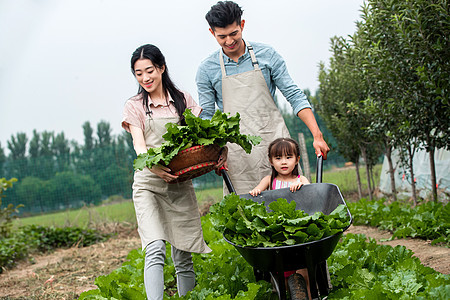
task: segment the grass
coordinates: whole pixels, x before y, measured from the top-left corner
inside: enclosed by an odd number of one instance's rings
[[[332,169],[323,173],[322,178],[322,182],[331,183],[337,185],[344,197],[349,194],[357,192],[358,187],[356,177],[356,172],[354,167],[349,167],[351,168]],[[365,166],[361,166],[359,170],[363,193],[367,193],[367,179]],[[373,173],[376,187],[379,185],[379,181],[382,165],[378,163],[373,169]],[[312,177],[312,182],[316,181],[314,174]]]
[[[31,224],[35,224],[45,226],[53,226],[57,227],[68,226],[76,226],[85,228],[90,227],[96,224],[114,222],[121,222],[136,223],[135,218],[135,213],[133,204],[131,200],[118,203],[93,207],[84,207],[80,209],[35,216],[23,218],[20,218],[14,221],[14,226],[22,226]]]
[[[132,224],[136,224],[135,212],[133,204],[131,200],[125,200],[121,202],[92,207],[84,207],[80,209],[22,218],[15,220],[14,227],[32,224],[60,227],[67,226],[76,226],[85,228],[108,223],[120,223],[124,222]],[[348,195],[357,191],[356,173],[354,168],[347,168],[345,169],[334,169],[324,172],[322,179],[323,182],[336,184],[346,200]],[[223,191],[222,187],[204,190],[196,190],[196,193],[200,209],[204,206],[208,206],[221,200]],[[365,168],[360,168],[360,175],[363,187],[363,193],[367,188],[367,182],[365,172]],[[381,170],[381,164],[374,167],[374,178],[378,185],[378,180]],[[313,174],[311,182],[315,182],[315,177]]]
[[[135,224],[136,220],[134,206],[132,200],[124,200],[122,202],[89,207],[86,206],[80,209],[34,216],[30,217],[16,219],[14,222],[14,226],[16,227],[34,224],[45,226],[63,227],[64,226],[75,226],[84,228],[93,227],[97,225],[108,223],[120,223],[124,222],[128,223]],[[215,189],[202,190],[196,191],[197,198],[200,206],[207,205],[220,201],[223,192],[222,188],[213,188]]]

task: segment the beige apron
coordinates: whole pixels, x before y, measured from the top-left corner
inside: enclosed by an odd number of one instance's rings
[[[133,192],[133,200],[135,208],[138,225],[138,229],[143,249],[151,242],[157,240],[164,240],[168,242],[177,249],[189,252],[204,253],[212,252],[206,244],[203,237],[198,206],[191,179],[181,183],[169,184],[145,167],[142,171],[136,171],[134,175]],[[161,145],[163,141],[162,135],[166,132],[165,124],[169,122],[178,122],[179,118],[158,118],[154,119],[147,115],[145,123],[145,131],[144,133],[147,147],[157,147]]]
[[[230,178],[237,193],[242,194],[247,193],[259,184],[262,178],[271,174],[271,169],[268,157],[268,147],[271,142],[277,138],[282,137],[289,137],[289,133],[283,118],[276,105],[272,97],[261,70],[256,59],[253,49],[250,44],[246,42],[254,66],[254,70],[238,74],[227,76],[224,64],[223,56],[221,50],[219,53],[222,75],[222,89],[223,107],[224,111],[233,115],[238,111],[241,117],[240,128],[241,133],[260,136],[263,140],[260,144],[252,148],[251,154],[246,154],[244,150],[238,145],[229,143],[228,164]],[[229,191],[224,186],[224,195]]]

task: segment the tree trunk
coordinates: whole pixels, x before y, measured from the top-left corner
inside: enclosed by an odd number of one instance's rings
[[[362,188],[360,176],[359,171],[359,159],[356,159],[355,164],[355,168],[357,180],[358,190],[358,196],[360,200],[362,197]]]
[[[414,206],[418,205],[417,204],[416,186],[414,174],[413,169],[413,157],[414,155],[410,145],[408,148],[409,165],[408,163],[410,169],[411,183],[412,191],[412,195]]]
[[[370,179],[369,166],[368,162],[365,148],[362,148],[361,151],[365,164],[366,168],[366,173],[368,189],[369,198],[370,202],[372,199],[372,195],[371,184]]]
[[[311,174],[309,160],[307,151],[306,146],[305,138],[303,133],[298,133],[298,137],[299,143],[300,152],[303,164],[304,175],[311,183]]]
[[[370,166],[370,176],[371,180],[372,192],[373,193],[375,192],[375,188],[376,188],[374,177],[373,170],[373,166]]]
[[[432,191],[433,200],[436,202],[437,202],[437,184],[436,175],[435,162],[434,158],[435,150],[433,147],[429,152],[430,166],[431,179]]]
[[[392,148],[391,146],[387,146],[385,149],[385,154],[387,158],[388,162],[389,170],[390,177],[391,191],[394,201],[398,200],[397,199],[396,194],[397,194],[395,182],[395,171],[393,167],[392,158]]]

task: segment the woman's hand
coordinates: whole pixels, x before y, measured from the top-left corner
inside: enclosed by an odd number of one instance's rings
[[[225,146],[220,149],[220,154],[219,158],[215,167],[215,173],[220,176],[221,176],[221,170],[222,166],[227,172],[228,170],[227,160],[228,148]]]
[[[170,173],[171,170],[167,167],[161,166],[162,165],[157,165],[153,167],[149,170],[152,172],[164,180],[164,181],[169,183],[170,182],[178,178],[178,176],[171,174]]]

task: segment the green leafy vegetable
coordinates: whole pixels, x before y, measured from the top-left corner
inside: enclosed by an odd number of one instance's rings
[[[442,243],[450,247],[450,207],[449,203],[445,203],[429,201],[413,207],[408,203],[397,201],[391,203],[387,203],[386,199],[374,200],[370,201],[364,198],[354,203],[349,203],[348,205],[354,216],[354,225],[367,225],[377,227],[383,230],[390,230],[393,234],[392,239],[409,237],[433,240],[431,244]]]
[[[141,170],[146,167],[150,168],[158,164],[168,165],[171,160],[180,151],[196,145],[210,145],[214,144],[220,147],[225,146],[227,142],[238,144],[244,149],[246,153],[250,153],[253,145],[258,145],[261,141],[261,137],[249,135],[240,134],[240,126],[239,128],[240,116],[237,112],[235,116],[230,117],[225,113],[223,113],[218,110],[210,120],[205,120],[195,116],[189,108],[183,113],[187,125],[183,126],[173,123],[166,124],[167,131],[163,136],[165,141],[160,147],[154,148],[150,148],[147,153],[140,154],[134,161],[134,168]]]
[[[242,246],[257,247],[271,247],[298,244],[318,240],[335,234],[341,231],[350,224],[350,219],[345,205],[339,205],[331,214],[326,215],[321,212],[317,212],[310,216],[302,210],[296,210],[296,203],[292,200],[289,204],[286,199],[281,198],[269,204],[270,212],[267,211],[264,204],[255,202],[253,200],[241,198],[234,194],[226,196],[220,203],[216,204],[211,207],[212,218],[216,229],[221,232],[225,232],[225,237],[234,243]]]

